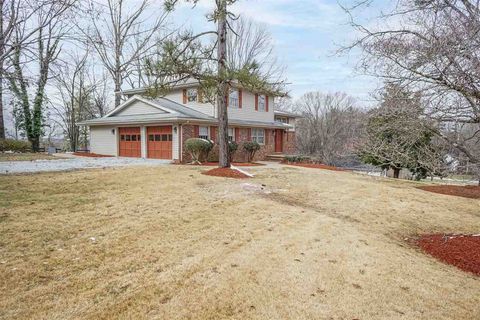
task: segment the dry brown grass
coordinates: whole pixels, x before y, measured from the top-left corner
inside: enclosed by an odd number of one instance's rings
[[[473,319],[480,314],[480,279],[425,255],[405,242],[403,237],[426,232],[478,233],[480,229],[480,201],[430,193],[415,188],[417,184],[379,179],[347,173],[292,167],[285,167],[277,170],[264,168],[248,169],[258,173],[257,177],[245,181],[200,175],[205,168],[181,166],[112,169],[0,177],[0,318],[9,319],[370,319]]]
[[[54,156],[44,153],[0,153],[0,162],[9,161],[23,161],[44,160],[49,160],[59,159],[63,158],[59,156]]]

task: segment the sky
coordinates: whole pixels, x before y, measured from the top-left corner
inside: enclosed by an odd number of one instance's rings
[[[295,99],[307,92],[312,91],[332,92],[341,91],[353,96],[366,104],[371,103],[370,93],[378,86],[378,80],[360,74],[355,68],[359,60],[360,50],[355,50],[347,54],[340,55],[336,52],[341,46],[350,43],[355,37],[355,33],[352,27],[348,25],[348,17],[336,0],[240,0],[231,8],[235,14],[252,19],[258,23],[262,24],[271,32],[275,45],[275,51],[279,59],[286,67],[286,74],[290,96]],[[213,0],[201,0],[194,9],[185,2],[177,8],[172,17],[176,24],[185,26],[198,32],[214,27],[206,23],[205,14],[211,11]],[[357,13],[364,19],[374,18],[383,8],[375,2]],[[353,4],[355,0],[338,0],[344,5],[348,6]]]

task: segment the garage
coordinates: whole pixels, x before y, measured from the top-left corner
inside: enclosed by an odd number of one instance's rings
[[[147,127],[147,157],[157,159],[172,159],[172,126],[154,126],[150,127]]]
[[[141,157],[141,138],[140,127],[124,127],[118,129],[120,137],[119,146],[119,156],[126,157]]]

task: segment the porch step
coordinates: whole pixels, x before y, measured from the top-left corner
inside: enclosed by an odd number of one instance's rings
[[[266,160],[271,161],[278,161],[280,162],[284,160],[286,155],[282,153],[273,153],[275,154],[271,154],[266,157]]]

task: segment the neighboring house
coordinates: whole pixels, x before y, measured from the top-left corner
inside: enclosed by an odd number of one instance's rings
[[[218,141],[218,126],[217,109],[215,104],[204,102],[198,82],[189,81],[172,88],[166,96],[155,98],[146,98],[146,89],[133,89],[122,92],[128,99],[118,107],[103,117],[82,122],[90,128],[90,152],[99,154],[118,156],[166,159],[178,162],[185,162],[191,159],[183,146],[188,138],[198,137]],[[246,156],[242,149],[241,144],[246,141],[257,141],[261,146],[261,150],[255,155],[255,160],[261,160],[274,153],[290,154],[295,152],[295,139],[294,124],[296,115],[282,112],[277,114],[273,109],[274,97],[258,93],[253,93],[239,87],[231,90],[228,102],[229,139],[236,142],[240,145],[233,161],[245,161]]]

